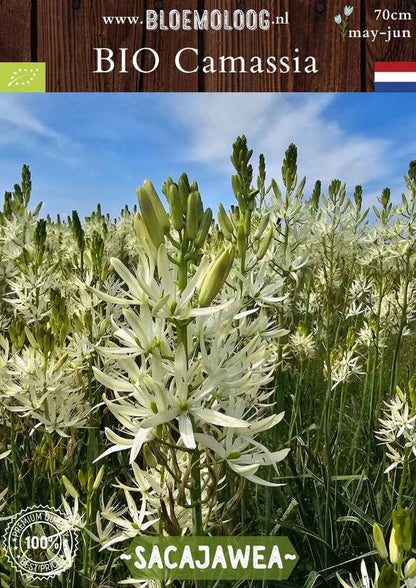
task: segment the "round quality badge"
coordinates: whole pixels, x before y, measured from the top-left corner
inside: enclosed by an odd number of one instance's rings
[[[34,506],[25,509],[14,515],[9,522],[4,535],[4,545],[9,562],[21,575],[34,578],[43,578],[52,577],[60,574],[72,566],[77,547],[77,538],[76,533],[69,522],[61,511],[50,507]]]

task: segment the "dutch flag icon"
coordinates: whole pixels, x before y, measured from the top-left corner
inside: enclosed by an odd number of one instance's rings
[[[395,62],[391,62],[375,62],[374,71],[374,88],[375,92],[416,92],[416,61]]]

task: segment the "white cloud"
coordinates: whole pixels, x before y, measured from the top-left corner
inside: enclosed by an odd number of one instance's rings
[[[73,155],[69,155],[73,150],[75,144],[67,137],[45,124],[33,113],[33,109],[27,108],[24,102],[17,97],[12,95],[0,95],[0,146],[16,145],[29,151],[35,149],[43,148],[44,154],[73,165],[77,160]]]
[[[293,142],[298,146],[299,160],[299,173],[308,177],[310,183],[319,178],[326,184],[335,178],[347,181],[349,185],[365,184],[389,178],[394,171],[393,142],[361,133],[349,131],[347,123],[341,124],[329,116],[328,108],[337,97],[327,94],[314,95],[232,94],[206,94],[198,95],[174,96],[171,101],[172,111],[190,133],[190,147],[186,147],[186,155],[189,160],[212,165],[220,174],[229,171],[228,157],[231,145],[238,134],[244,133],[255,152],[265,154],[269,177],[279,177],[282,159],[289,143]]]
[[[47,127],[32,115],[18,100],[15,96],[5,95],[0,96],[0,122],[10,123],[18,129],[32,133],[57,139],[60,136],[55,132]]]

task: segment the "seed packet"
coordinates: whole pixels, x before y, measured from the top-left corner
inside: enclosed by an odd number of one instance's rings
[[[415,496],[416,462],[416,287],[415,2],[242,1],[17,0],[0,4],[0,185],[5,195],[0,206],[0,587],[99,588],[138,586],[149,588],[293,587],[410,588],[416,586]]]

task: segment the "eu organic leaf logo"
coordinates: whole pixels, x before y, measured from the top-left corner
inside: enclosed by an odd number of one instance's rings
[[[17,86],[29,86],[37,75],[39,71],[39,68],[35,68],[19,67],[13,73],[10,78],[8,85],[8,87]]]

